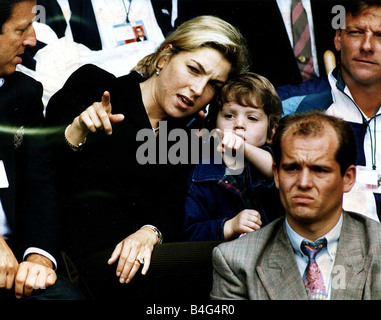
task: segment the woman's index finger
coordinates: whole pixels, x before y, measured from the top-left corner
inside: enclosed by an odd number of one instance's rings
[[[110,102],[111,98],[110,97],[110,93],[107,91],[105,91],[102,96],[102,105],[104,109],[108,112],[111,112],[111,106]]]

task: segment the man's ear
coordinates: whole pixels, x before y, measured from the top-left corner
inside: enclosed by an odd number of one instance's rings
[[[341,42],[342,30],[337,28],[336,33],[334,40],[334,44],[337,51],[341,51]]]
[[[277,167],[275,162],[273,162],[272,167],[273,174],[274,178],[275,185],[279,190],[279,179]]]
[[[344,174],[343,179],[344,179],[343,190],[344,193],[349,192],[352,188],[355,182],[356,178],[356,167],[353,165],[352,165],[348,167]]]

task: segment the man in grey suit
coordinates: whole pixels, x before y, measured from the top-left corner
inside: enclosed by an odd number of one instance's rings
[[[364,216],[350,212],[345,212],[342,208],[343,193],[350,191],[356,179],[356,150],[354,136],[349,124],[337,118],[315,111],[308,113],[295,114],[283,118],[273,140],[274,156],[273,172],[276,185],[280,192],[280,196],[285,212],[285,216],[258,230],[233,241],[224,243],[213,250],[214,279],[211,299],[250,299],[255,300],[304,299],[381,299],[381,224]],[[314,244],[322,243],[315,257],[308,257],[307,252],[303,245],[305,240],[311,248]],[[306,293],[317,288],[321,291],[317,295]],[[311,290],[310,285],[315,280],[320,280]],[[314,272],[314,278],[309,277]]]

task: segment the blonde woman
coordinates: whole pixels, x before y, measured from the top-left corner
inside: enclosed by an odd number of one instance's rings
[[[58,163],[65,204],[65,218],[71,215],[76,219],[82,218],[79,223],[70,223],[67,235],[80,256],[113,246],[114,249],[107,263],[112,264],[117,262],[116,273],[121,283],[129,283],[141,266],[143,275],[148,271],[153,247],[163,241],[176,241],[182,227],[184,190],[189,169],[188,165],[156,164],[150,163],[143,165],[136,162],[136,150],[142,144],[135,138],[140,129],[152,129],[157,136],[156,151],[166,153],[172,143],[163,136],[173,128],[189,129],[188,124],[197,119],[199,112],[208,105],[225,82],[231,77],[247,69],[247,57],[244,41],[239,31],[223,20],[210,16],[201,16],[186,22],[173,32],[154,53],[142,59],[129,75],[118,78],[94,66],[84,66],[73,74],[62,89],[51,100],[47,108],[47,120],[52,125],[62,125],[65,129],[65,138],[60,134],[60,141],[66,140],[65,152],[59,154]]]

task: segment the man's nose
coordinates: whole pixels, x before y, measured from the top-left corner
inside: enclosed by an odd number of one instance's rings
[[[365,33],[365,34],[361,43],[361,47],[360,50],[364,52],[374,52],[374,42],[373,35],[369,33]]]
[[[23,43],[24,46],[28,46],[32,47],[36,46],[37,42],[36,35],[35,31],[32,25],[28,28],[28,29],[25,34],[25,37]]]
[[[299,187],[305,189],[311,187],[312,182],[312,178],[311,174],[308,169],[302,169],[299,174],[298,179],[298,183]]]

